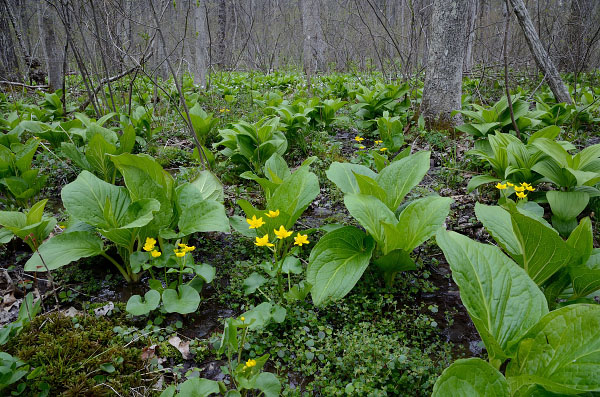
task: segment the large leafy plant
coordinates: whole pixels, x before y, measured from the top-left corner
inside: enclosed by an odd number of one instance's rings
[[[430,152],[421,152],[391,163],[378,174],[366,167],[357,164],[343,163],[333,163],[327,172],[327,176],[345,194],[344,201],[346,208],[365,230],[350,226],[343,227],[330,232],[320,239],[311,252],[307,273],[307,280],[313,286],[311,292],[314,304],[319,305],[344,297],[354,286],[366,269],[371,261],[382,271],[387,282],[391,284],[396,274],[401,271],[414,270],[416,266],[410,255],[415,248],[432,236],[443,223],[449,211],[451,199],[434,196],[426,197],[412,201],[400,207],[406,195],[422,180],[429,168]]]
[[[26,270],[37,271],[42,270],[41,255],[50,271],[84,257],[101,255],[114,264],[128,282],[139,281],[141,274],[131,265],[131,256],[142,249],[147,237],[171,239],[185,238],[194,232],[229,231],[229,225],[222,202],[223,198],[222,186],[216,177],[207,171],[203,171],[195,181],[175,186],[175,180],[154,159],[146,155],[123,154],[110,157],[124,179],[125,187],[117,186],[103,181],[87,171],[83,171],[76,180],[63,188],[61,194],[64,206],[72,219],[78,221],[64,232],[45,242],[26,264]],[[119,262],[107,253],[99,234],[114,244],[122,260]]]
[[[31,201],[40,191],[44,185],[47,178],[47,175],[39,175],[39,169],[32,168],[32,163],[39,144],[39,139],[32,138],[23,144],[18,142],[11,143],[9,147],[0,144],[0,190],[6,198],[2,200],[7,204],[15,204],[20,207],[28,207]]]
[[[476,358],[457,361],[444,371],[434,386],[433,396],[462,395],[485,396],[493,395],[502,396],[545,395],[549,393],[572,394],[600,391],[600,361],[597,357],[600,350],[600,307],[596,305],[580,304],[570,305],[549,313],[544,295],[526,271],[506,256],[496,247],[475,242],[466,237],[453,232],[440,231],[437,235],[437,241],[450,265],[453,278],[460,290],[461,298],[487,349],[489,362]],[[508,360],[504,375],[499,371]]]
[[[287,149],[288,145],[287,140],[283,132],[279,131],[279,117],[270,118],[266,117],[253,124],[243,121],[234,124],[228,129],[219,130],[222,140],[214,145],[215,147],[224,146],[221,152],[225,157],[229,158],[232,162],[241,166],[241,167],[259,174],[264,163],[275,153],[283,155]]]
[[[406,95],[410,89],[407,83],[398,86],[391,84],[376,84],[373,90],[361,85],[358,90],[354,93],[358,103],[351,105],[351,110],[356,113],[360,120],[358,124],[360,128],[370,128],[377,122],[377,118],[382,117],[385,111],[387,111],[394,115],[410,107],[410,100]],[[399,100],[404,96],[404,100]]]
[[[57,222],[54,217],[49,217],[44,215],[44,209],[48,200],[46,199],[35,204],[25,212],[13,211],[0,211],[0,226],[3,226],[0,230],[0,243],[4,244],[8,242],[15,236],[24,241],[30,248],[33,251],[48,237],[54,228]]]

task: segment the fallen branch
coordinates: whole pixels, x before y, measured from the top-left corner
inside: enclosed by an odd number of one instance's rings
[[[28,89],[34,90],[39,89],[47,89],[50,87],[47,85],[32,86],[23,83],[15,82],[0,80],[0,85],[5,85],[22,87]]]

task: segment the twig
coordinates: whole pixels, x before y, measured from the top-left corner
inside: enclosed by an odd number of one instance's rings
[[[38,89],[47,89],[50,87],[47,85],[41,85],[35,86],[24,84],[25,83],[7,81],[3,80],[0,80],[0,85],[7,85],[23,87],[23,88],[35,90]]]

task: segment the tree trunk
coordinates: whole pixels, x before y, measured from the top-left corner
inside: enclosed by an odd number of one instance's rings
[[[470,11],[468,17],[467,27],[468,31],[468,36],[466,44],[465,57],[463,68],[464,71],[471,71],[473,64],[473,46],[475,39],[475,32],[480,0],[471,0]]]
[[[18,60],[14,48],[12,36],[9,22],[3,11],[0,15],[0,79],[7,80],[11,80],[16,79],[20,76]],[[2,5],[0,3],[0,9],[2,9]]]
[[[219,0],[218,9],[218,24],[217,47],[217,62],[220,68],[224,69],[226,63],[226,59],[225,51],[226,47],[225,44],[227,24],[227,4],[226,0]]]
[[[564,102],[569,104],[572,102],[567,89],[563,82],[557,69],[544,48],[535,29],[523,0],[510,0],[512,6],[514,10],[525,37],[526,41],[538,67],[544,74],[555,97],[557,102]]]
[[[461,109],[461,98],[462,72],[468,32],[464,31],[470,11],[472,0],[435,0],[433,9],[431,23],[431,31],[429,39],[428,61],[422,99],[421,112],[425,119],[427,128],[444,130],[449,129],[461,121],[460,115],[451,116],[451,111]]]
[[[64,47],[58,41],[56,28],[59,22],[55,15],[54,9],[43,2],[39,2],[38,7],[39,27],[42,40],[42,45],[47,67],[48,81],[49,88],[52,92],[63,87],[63,53]]]
[[[207,62],[208,55],[207,52],[207,41],[208,34],[206,20],[206,12],[204,0],[200,0],[195,6],[194,17],[195,29],[195,33],[193,68],[193,76],[194,83],[202,86],[206,86]]]
[[[300,11],[302,20],[303,36],[303,59],[305,72],[309,75],[315,72],[325,70],[324,54],[325,45],[322,33],[320,17],[320,9],[321,5],[319,0],[300,0]]]

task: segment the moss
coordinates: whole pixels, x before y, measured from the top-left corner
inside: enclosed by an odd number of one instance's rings
[[[33,368],[41,367],[38,376],[28,382],[27,392],[32,393],[45,383],[50,387],[50,395],[77,396],[94,396],[113,395],[115,391],[123,395],[129,395],[131,388],[149,386],[153,380],[146,376],[142,377],[146,366],[141,359],[141,343],[127,345],[113,330],[116,321],[104,317],[86,316],[71,319],[57,312],[47,315],[38,317],[7,345],[8,352],[26,362]],[[110,374],[100,367],[104,364],[111,364],[115,369]]]

